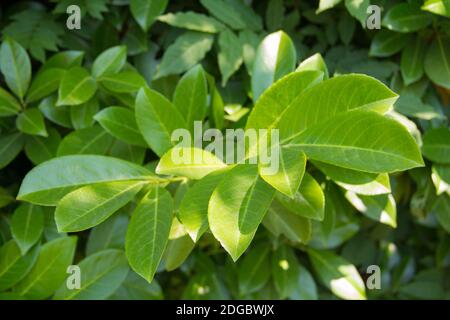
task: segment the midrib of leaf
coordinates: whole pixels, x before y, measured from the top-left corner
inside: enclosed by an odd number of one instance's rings
[[[153,223],[153,229],[154,231],[152,236],[151,253],[151,257],[150,255],[151,260],[151,266],[153,270],[154,261],[152,261],[154,259],[156,242],[157,226],[159,214],[158,210],[159,202],[159,188],[155,188],[155,197],[153,201],[154,203],[154,207],[155,215]]]
[[[23,113],[22,115],[29,124],[36,129],[39,133],[43,131],[33,122],[31,118],[30,119],[26,113]]]
[[[107,81],[119,84],[124,85],[131,87],[135,87],[135,85],[130,83],[129,81],[121,81],[121,79],[119,78],[113,78],[105,76],[102,76],[99,80],[99,81],[103,81],[107,80]]]
[[[24,91],[20,82],[19,73],[16,58],[14,52],[12,52],[16,50],[13,50],[12,46],[10,46],[11,50],[11,54],[13,62],[13,67],[17,84],[19,91],[20,99],[22,100],[24,95]]]
[[[242,221],[245,221],[246,218],[248,213],[248,209],[249,203],[254,191],[256,184],[257,179],[257,175],[252,179],[255,179],[250,188],[248,192],[249,197],[246,197],[247,194],[245,195],[243,200],[245,201],[243,209]],[[241,210],[238,214],[239,216],[240,214]]]
[[[144,14],[145,12],[144,18],[144,22],[146,28],[147,26],[151,16],[150,15],[151,10],[152,6],[152,1],[146,1],[144,5]]]
[[[34,136],[32,136],[32,139],[40,145],[44,151],[46,151],[50,157],[50,158],[54,156],[53,155],[50,151],[46,144],[42,143],[42,141],[36,137]]]
[[[381,47],[384,48],[390,44],[392,42],[394,43],[398,41],[398,39],[402,39],[400,38],[404,35],[400,33],[396,33],[393,37],[388,38]]]
[[[193,164],[195,165],[188,165],[184,166],[180,165],[176,166],[171,166],[170,169],[208,169],[218,169],[222,168],[227,165],[222,164],[212,165],[205,165],[197,164],[199,165]]]
[[[286,221],[284,219],[280,218],[277,212],[272,208],[268,209],[274,214],[276,215],[277,219],[277,221],[286,227],[292,237],[297,238],[297,235],[290,224],[286,223]]]
[[[109,67],[115,63],[116,63],[116,61],[120,60],[121,55],[120,53],[113,59],[112,59],[110,63],[105,65],[106,66],[102,69],[101,70],[100,74],[103,74]]]
[[[120,123],[115,121],[110,118],[108,119],[106,118],[103,120],[112,124],[116,125],[120,127],[123,127],[139,135],[141,135],[141,133],[137,130],[134,128],[127,125],[126,122]]]
[[[82,184],[78,183],[59,185],[58,187],[49,189],[43,189],[36,191],[35,191],[31,193],[42,192],[47,192],[51,190],[58,189],[62,189],[77,186],[82,186],[88,184],[94,184],[106,182],[129,181],[139,181],[147,183],[154,183],[156,184],[165,183],[169,180],[167,179],[161,178],[150,175],[149,176],[133,177],[128,178],[124,179],[112,179],[114,180],[105,179],[97,180],[93,182],[83,183]]]
[[[425,20],[427,17],[422,14],[416,14],[415,15],[411,15],[404,17],[398,18],[397,17],[396,22],[403,22],[411,20]]]
[[[441,39],[441,37],[437,37],[438,44],[440,53],[441,53],[443,62],[446,70],[448,72],[446,73],[450,75],[450,71],[449,62],[447,61],[445,53]]]
[[[54,255],[54,256],[50,258],[50,262],[44,267],[41,273],[37,275],[33,281],[31,281],[29,285],[24,288],[25,289],[21,291],[20,295],[23,295],[27,293],[43,276],[53,265],[58,258],[59,257],[58,255]]]
[[[10,270],[12,266],[16,264],[17,261],[21,258],[20,253],[19,255],[15,255],[15,259],[11,261],[11,263],[5,265],[6,267],[0,274],[0,278]],[[19,249],[20,251],[20,246]]]
[[[23,233],[24,238],[26,237],[28,232],[30,222],[32,207],[33,209],[32,205],[29,205],[29,207],[27,211],[27,215],[26,222],[24,230],[24,235]]]
[[[284,179],[288,186],[290,193],[293,194],[293,192],[290,180],[287,173],[283,156],[283,152],[280,150],[279,154],[280,156],[281,171],[283,175]]]
[[[355,281],[354,282],[353,277],[344,274],[339,271],[332,266],[333,265],[328,264],[326,260],[322,259],[323,258],[319,255],[314,254],[314,255],[316,259],[321,261],[322,265],[333,275],[332,277],[334,280],[336,276],[340,276],[341,277],[337,279],[345,278],[363,298],[365,296],[364,291],[360,290],[359,284]],[[330,286],[331,288],[331,283]]]
[[[20,111],[20,109],[12,109],[6,106],[0,106],[0,110],[4,110],[10,112],[13,110],[14,111]],[[18,113],[16,112],[15,112],[16,114]]]
[[[70,101],[74,100],[73,94],[86,82],[91,78],[88,76],[86,76],[83,80],[78,83],[66,96],[64,99],[65,100],[69,99]]]
[[[311,211],[316,212],[317,210],[313,206],[309,200],[305,198],[301,192],[300,190],[299,195],[300,197],[307,206]]]
[[[93,144],[98,140],[104,136],[108,134],[106,133],[108,132],[104,131],[102,132],[91,140],[91,141],[86,144],[80,149],[80,153],[82,153],[86,150]]]
[[[405,161],[413,165],[417,165],[418,163],[409,159],[396,154],[385,152],[385,151],[369,149],[360,147],[350,146],[331,145],[325,144],[289,144],[284,146],[287,148],[300,148],[304,147],[313,148],[326,148],[337,149],[341,148],[342,149],[355,150],[362,151],[370,153],[377,153],[395,158]]]
[[[0,151],[0,155],[4,153],[6,149],[7,150],[13,143],[15,143],[18,138],[20,138],[21,135],[19,134],[17,134],[16,138],[12,139],[10,139],[9,143],[5,144],[5,145]]]
[[[264,255],[260,255],[256,261],[255,265],[254,263],[254,269],[253,267],[248,278],[248,283],[251,283],[251,281],[254,277],[256,275],[256,271],[259,270],[260,267],[262,263],[267,255],[267,251],[266,250]],[[247,288],[246,288],[247,290],[249,289]]]
[[[94,211],[101,207],[106,203],[110,202],[114,200],[118,197],[141,184],[145,184],[144,183],[143,181],[136,183],[125,189],[121,191],[114,196],[110,198],[108,198],[102,202],[99,203],[93,207],[89,210],[88,210],[83,214],[79,216],[68,224],[67,223],[64,227],[66,228],[71,226],[78,221]]]
[[[42,86],[38,87],[38,90],[36,90],[33,92],[29,92],[28,100],[33,97],[37,96],[37,93],[44,91],[45,88],[50,87],[54,82],[58,82],[59,80],[55,78],[52,78],[52,80],[48,81]]]

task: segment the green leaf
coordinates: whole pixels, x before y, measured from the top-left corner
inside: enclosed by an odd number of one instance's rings
[[[370,0],[345,0],[345,5],[349,13],[358,20],[359,20],[363,27],[367,26],[366,25],[367,15],[367,10],[370,4]]]
[[[388,30],[383,29],[378,32],[373,39],[371,43],[369,55],[375,57],[388,57],[393,55],[401,51],[408,43],[408,47],[410,47],[411,40],[411,35],[395,32]]]
[[[19,113],[21,109],[21,106],[19,102],[8,92],[2,88],[0,86],[0,117],[6,117],[15,115]]]
[[[266,182],[280,192],[290,197],[294,197],[295,194],[300,186],[306,167],[306,156],[302,151],[296,150],[291,150],[282,147],[278,149],[279,159],[278,158],[279,167],[276,173],[270,172],[265,172],[265,168],[270,167],[261,163],[259,165],[259,174]]]
[[[45,117],[54,123],[66,128],[72,128],[70,117],[70,111],[68,107],[56,107],[56,103],[57,99],[56,95],[55,95],[45,98],[39,103],[38,107],[39,109]]]
[[[6,166],[19,154],[23,147],[25,141],[24,136],[20,133],[12,133],[14,134],[0,135],[0,169]]]
[[[270,0],[268,3],[267,8],[265,14],[265,20],[267,28],[269,31],[273,32],[277,30],[282,29],[283,21],[285,13],[285,9],[283,4],[283,0]]]
[[[396,102],[394,106],[395,111],[407,116],[427,120],[442,118],[442,114],[431,105],[423,103],[420,97],[412,92],[407,91],[402,94]],[[414,122],[411,126],[414,127]],[[402,118],[397,117],[398,120]]]
[[[156,173],[161,174],[181,176],[188,177],[186,178],[197,180],[201,179],[212,172],[225,168],[227,166],[222,161],[213,154],[204,150],[196,148],[188,148],[176,147],[171,149],[161,157],[161,158],[156,169]]]
[[[217,0],[200,0],[201,4],[214,16],[218,19],[225,23],[230,27],[237,30],[242,29],[246,29],[247,25],[245,20],[241,13],[233,8],[231,1]]]
[[[158,156],[162,156],[166,152],[176,143],[170,139],[174,130],[179,129],[186,128],[186,124],[182,116],[172,103],[159,93],[151,89],[143,88],[137,93],[135,111],[137,124],[144,138],[150,147]]]
[[[307,128],[315,124],[318,124],[338,114],[347,112],[354,109],[363,109],[372,110],[380,113],[384,113],[391,109],[398,96],[382,83],[374,78],[368,76],[357,74],[350,74],[336,77],[329,79],[309,88],[301,93],[283,112],[276,117],[276,121],[273,127],[278,128],[282,145],[283,144],[298,135]],[[318,97],[322,98],[318,102]]]
[[[233,9],[236,12],[240,15],[242,20],[245,21],[247,28],[253,31],[261,31],[263,27],[262,19],[252,8],[251,4],[246,3],[240,0],[225,0]],[[222,17],[225,14],[222,12]],[[230,27],[235,28],[231,25]]]
[[[153,279],[152,283],[149,283],[141,277],[134,272],[131,271],[125,280],[119,288],[113,295],[110,299],[127,300],[158,300],[163,299],[163,293],[161,288],[157,281]]]
[[[29,251],[26,255],[22,256],[22,252],[17,244],[14,240],[10,240],[0,247],[0,292],[10,288],[24,278],[36,261],[40,247],[38,246]]]
[[[404,80],[405,85],[409,85],[417,81],[423,76],[424,72],[424,62],[427,46],[421,38],[417,37],[415,41],[409,42],[402,52],[401,61],[401,70],[402,76]]]
[[[149,191],[143,198],[133,213],[127,233],[126,238],[126,253],[129,263],[133,270],[144,278],[150,283],[152,281],[162,257],[169,237],[173,214],[173,201],[171,195],[164,189],[156,187]]]
[[[324,11],[332,8],[339,4],[343,0],[320,0],[318,9],[316,10],[316,14],[318,14]]]
[[[74,4],[80,6],[81,16],[83,18],[88,14],[95,19],[102,20],[103,18],[102,14],[108,11],[107,3],[108,5],[108,0],[55,0],[52,2],[58,2],[58,3],[52,13],[61,13],[65,14],[68,6]]]
[[[332,180],[341,187],[345,189],[359,194],[368,195],[376,195],[390,193],[391,191],[390,183],[388,174],[377,174],[341,168],[332,165],[317,161],[313,161],[314,165]]]
[[[64,137],[59,146],[57,152],[57,156],[61,156],[79,154],[94,154],[105,155],[112,143],[113,138],[104,130],[99,126],[94,126],[83,129],[73,131]]]
[[[158,20],[168,24],[175,27],[196,31],[212,33],[217,33],[225,29],[224,25],[215,19],[206,15],[190,11],[185,12],[169,13],[158,17]]]
[[[276,236],[283,235],[293,242],[302,243],[307,243],[311,236],[311,224],[310,220],[293,213],[280,204],[275,197],[263,221],[264,226]]]
[[[157,69],[154,79],[160,78],[172,74],[179,74],[190,69],[205,57],[206,53],[210,51],[213,43],[213,39],[212,35],[204,33],[190,31],[185,33],[177,38],[176,41],[167,48]]]
[[[177,218],[174,218],[172,224],[168,242],[162,260],[166,271],[171,271],[176,269],[180,267],[187,259],[194,248],[195,244],[187,233],[183,225],[179,222]]]
[[[28,251],[40,238],[42,234],[44,226],[44,215],[41,207],[28,204],[24,203],[19,206],[14,212],[11,223],[11,232],[13,236],[23,255],[25,255]]]
[[[9,88],[22,100],[28,88],[31,77],[31,64],[27,53],[22,46],[11,38],[7,37],[0,47],[0,69]]]
[[[86,246],[86,255],[91,255],[98,252],[108,249],[124,249],[126,231],[128,226],[129,220],[128,215],[123,213],[120,211],[115,214],[99,225],[93,228],[90,232],[88,240]]]
[[[55,212],[55,219],[59,232],[75,232],[85,230],[93,227],[101,223],[119,209],[132,200],[145,183],[142,181],[118,181],[84,186],[64,196],[59,202]]]
[[[21,113],[19,115],[16,120],[16,125],[18,129],[24,133],[46,137],[48,136],[44,121],[42,114],[38,108],[30,108],[32,109],[27,109]]]
[[[193,130],[194,126],[194,121],[202,121],[206,115],[208,104],[208,95],[206,75],[202,67],[199,65],[194,67],[184,74],[178,83],[175,90],[173,98],[173,103],[184,118],[190,129]]]
[[[296,72],[310,70],[323,72],[323,78],[324,80],[329,78],[329,74],[328,69],[324,60],[323,59],[322,54],[318,53],[313,55],[301,62],[299,66],[297,67]]]
[[[252,75],[254,62],[256,54],[257,49],[259,45],[261,37],[254,32],[246,29],[239,33],[239,38],[241,43],[244,62],[246,66],[247,71],[250,76]]]
[[[242,263],[238,266],[239,291],[242,296],[259,290],[263,288],[265,284],[269,281],[271,268],[270,254],[270,250],[269,246],[265,244],[261,244],[249,251],[249,253],[242,258]]]
[[[27,275],[14,289],[14,291],[27,298],[32,299],[45,299],[52,295],[60,286],[65,280],[67,275],[66,271],[68,266],[71,265],[73,260],[77,239],[76,237],[62,237],[51,241],[42,246],[37,261],[31,270]]]
[[[65,69],[55,68],[48,68],[43,71],[38,73],[32,82],[26,98],[27,103],[33,102],[40,99],[44,98],[52,93],[57,90],[63,77],[65,73]]]
[[[298,190],[292,198],[280,193],[277,193],[276,198],[288,211],[307,218],[322,221],[324,218],[324,214],[325,200],[323,192],[320,186],[314,178],[307,173],[305,173]]]
[[[168,4],[169,0],[130,0],[130,9],[135,19],[141,28],[146,32],[147,32],[150,27],[159,15],[161,15],[165,10]]]
[[[243,55],[241,43],[238,37],[230,30],[226,29],[220,33],[219,38],[219,46],[218,61],[219,67],[222,77],[222,86],[225,86],[231,76],[239,69],[243,62]]]
[[[70,108],[69,121],[75,129],[83,129],[92,126],[94,123],[94,115],[98,112],[99,108],[99,104],[98,99],[95,97],[84,103],[81,105],[75,106],[71,106]]]
[[[32,169],[25,177],[20,188],[17,199],[26,201],[37,204],[46,205],[56,205],[62,197],[74,190],[84,185],[96,183],[103,183],[116,181],[139,180],[146,180],[150,181],[157,178],[150,171],[142,167],[129,162],[109,157],[92,155],[72,155],[53,159],[39,165]]]
[[[55,106],[72,105],[78,105],[88,101],[95,93],[97,88],[96,84],[94,80],[89,74],[85,68],[79,67],[74,67],[66,71],[61,81],[58,93],[58,99]]]
[[[226,179],[222,180],[215,189],[209,202],[208,213],[208,219],[211,231],[216,238],[235,261],[243,254],[251,242],[258,227],[269,207],[274,195],[274,190],[258,176],[257,165],[238,165],[229,172]]]
[[[122,93],[133,93],[138,91],[142,87],[146,87],[147,85],[145,79],[140,75],[136,72],[132,71],[124,71],[119,73],[103,75],[97,79],[105,88],[113,92]]]
[[[106,299],[118,289],[127,276],[129,270],[127,260],[123,251],[114,249],[108,249],[89,256],[82,260],[78,265],[82,273],[79,289],[68,289],[64,283],[55,294],[53,299],[58,300],[99,300]]]
[[[108,154],[114,157],[129,161],[137,164],[142,165],[144,162],[146,154],[146,148],[142,147],[134,146],[126,143],[116,139],[111,147]]]
[[[427,11],[450,18],[450,0],[426,0],[424,4],[421,8],[423,10]]]
[[[450,89],[450,41],[448,37],[437,36],[434,40],[429,48],[425,57],[424,66],[425,72],[430,79],[435,83],[445,88]]]
[[[274,280],[274,284],[277,291],[280,299],[284,299],[290,296],[294,291],[297,285],[298,269],[298,262],[295,254],[292,249],[284,245],[278,248],[272,255],[272,275]]]
[[[318,300],[317,288],[314,279],[308,270],[300,264],[298,264],[298,278],[297,282],[298,284],[295,288],[293,293],[291,294],[290,299],[295,300]]]
[[[126,62],[127,50],[126,46],[116,46],[108,49],[101,53],[94,61],[92,67],[92,75],[96,78],[100,77],[104,75],[113,74],[119,72],[124,66]]]
[[[446,165],[434,165],[432,168],[432,173],[431,177],[436,190],[436,194],[439,195],[445,192],[450,195],[450,166]]]
[[[344,259],[330,252],[324,251],[318,251],[309,249],[308,254],[315,271],[318,275],[322,283],[334,293],[339,298],[351,300],[365,300],[366,298],[365,285],[355,266],[351,264]]]
[[[354,110],[347,113],[340,114],[326,121],[313,126],[302,133],[286,147],[295,147],[304,151],[309,158],[349,169],[375,173],[382,173],[406,170],[424,165],[417,145],[414,139],[403,126],[394,120],[386,118],[376,113],[369,111]]]
[[[354,19],[348,14],[344,12],[344,13],[341,14],[338,24],[338,28],[339,36],[341,40],[345,45],[349,45],[351,42],[354,36],[356,27],[356,23]]]
[[[0,208],[2,208],[9,204],[15,200],[13,196],[11,195],[9,191],[8,191],[2,187],[0,187]]]
[[[304,71],[302,72],[295,72],[288,75],[279,80],[268,88],[266,92],[259,98],[247,120],[246,129],[253,128],[257,129],[276,128],[280,117],[287,109],[289,109],[296,99],[302,92],[318,83],[322,80],[322,73],[318,71]]]
[[[42,62],[45,60],[45,50],[57,51],[57,47],[60,43],[60,36],[64,32],[60,24],[55,21],[53,16],[44,10],[36,10],[31,7],[27,7],[31,9],[21,11],[11,17],[13,21],[2,30],[2,33],[9,36],[19,42],[25,49],[29,50],[33,57]],[[64,9],[65,14],[68,6],[67,4]]]
[[[394,228],[398,227],[397,226],[396,211],[396,204],[394,199],[392,195],[388,194],[372,196],[357,195],[351,192],[347,192],[346,196],[349,201],[355,208],[366,216],[373,220],[390,226]]]
[[[432,22],[431,17],[420,9],[420,5],[417,3],[400,3],[391,8],[386,14],[383,19],[382,24],[391,30],[399,32],[412,32],[417,31],[426,27]]]
[[[432,210],[435,214],[437,219],[440,224],[447,232],[448,233],[450,233],[450,224],[449,213],[448,215],[450,208],[450,198],[448,194],[444,194],[440,196],[439,196],[436,201],[432,209]]]
[[[94,116],[94,119],[99,122],[102,127],[109,133],[118,139],[130,144],[133,145],[146,147],[147,145],[138,128],[134,114],[132,110],[125,108],[112,106],[114,107],[108,107],[102,110]]]
[[[43,65],[39,71],[40,73],[46,70],[55,68],[60,69],[69,69],[76,66],[81,66],[82,61],[84,56],[84,52],[80,51],[70,50],[68,51],[63,51],[55,54],[48,59]]]
[[[289,36],[282,31],[280,31],[267,35],[257,49],[252,75],[252,79],[253,101],[257,101],[263,92],[273,83],[285,75],[291,72],[295,69],[296,59],[296,51],[293,43]]]
[[[425,157],[434,162],[439,163],[446,164],[450,164],[450,129],[441,127],[443,128],[434,128],[426,131],[423,137],[423,141],[422,152]]]
[[[179,208],[178,217],[186,229],[193,241],[197,242],[199,239],[208,228],[208,205],[212,194],[219,183],[224,177],[228,170],[222,170],[218,171],[214,171],[197,182],[190,188],[188,190],[181,201]]]

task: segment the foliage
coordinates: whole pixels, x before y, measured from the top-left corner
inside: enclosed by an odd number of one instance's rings
[[[377,1],[205,0],[192,2],[160,0],[126,0],[64,1],[18,2],[0,7],[2,37],[0,58],[0,299],[335,299],[450,298],[450,130],[448,125],[450,94],[450,3],[446,0]],[[266,174],[264,162],[228,164],[201,145],[180,147],[171,140],[172,131],[182,128],[194,133],[194,121],[201,121],[206,129],[279,129],[279,169],[275,175]],[[383,7],[382,30],[368,30],[365,24],[368,5]],[[66,29],[66,6],[74,3],[82,9],[81,30]],[[83,275],[80,289],[70,290],[66,285],[68,266],[78,264]],[[381,266],[381,289],[370,290],[365,287],[370,265]],[[173,162],[171,155],[181,151],[205,160],[192,166]],[[260,143],[245,150],[248,158],[261,155]]]

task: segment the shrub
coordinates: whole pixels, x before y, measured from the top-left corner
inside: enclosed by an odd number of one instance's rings
[[[450,82],[450,4],[447,0],[407,1],[282,1],[203,0],[196,2],[157,0],[114,0],[76,1],[54,0],[47,2],[22,2],[2,6],[2,41],[0,49],[0,249],[0,299],[241,299],[359,299],[448,298],[450,284],[447,276],[450,263],[450,133],[448,125]],[[369,4],[383,9],[381,30],[369,30],[366,23]],[[80,30],[70,26],[76,23],[77,7],[81,10]],[[70,4],[76,4],[74,11],[65,12]]]

